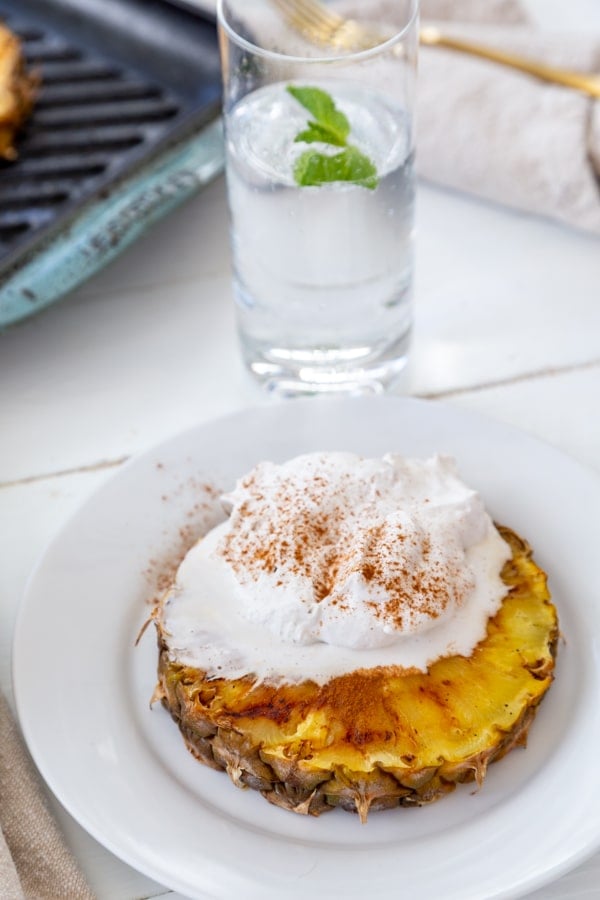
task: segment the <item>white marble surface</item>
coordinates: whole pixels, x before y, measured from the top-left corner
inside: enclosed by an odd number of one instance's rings
[[[233,327],[224,187],[221,179],[143,239],[111,267],[54,308],[0,335],[0,684],[10,697],[10,648],[13,623],[29,572],[44,546],[79,504],[131,455],[196,422],[267,400],[247,378],[240,365]],[[600,473],[600,242],[560,227],[421,185],[418,210],[417,325],[410,368],[400,389],[416,396],[439,397],[515,425],[559,447]],[[95,842],[51,800],[69,841],[100,900],[116,900],[175,895],[126,866]],[[600,4],[595,0],[530,0],[536,19],[562,27],[600,30]],[[600,853],[554,884],[529,897],[538,900],[577,900],[600,897]]]

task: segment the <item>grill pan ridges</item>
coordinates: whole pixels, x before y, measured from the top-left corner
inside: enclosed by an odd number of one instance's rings
[[[19,160],[0,165],[0,327],[30,315],[82,281],[116,255],[151,224],[213,177],[222,168],[222,150],[218,128],[214,123],[220,108],[220,71],[214,22],[160,0],[109,0],[0,0],[0,17],[20,36],[29,65],[40,72],[42,84],[35,110],[18,143]],[[127,218],[127,209],[136,209],[136,216]]]

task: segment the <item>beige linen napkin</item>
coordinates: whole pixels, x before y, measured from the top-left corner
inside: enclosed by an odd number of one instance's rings
[[[545,83],[527,75],[487,61],[435,47],[420,48],[417,126],[417,169],[422,178],[527,212],[539,214],[600,235],[600,102],[573,90]],[[600,39],[584,35],[548,34],[529,25],[516,0],[422,0],[422,20],[445,18],[452,21],[437,22],[447,33],[477,41],[483,45],[511,50],[534,59],[587,72],[600,73]]]
[[[0,696],[0,900],[94,900],[94,894],[90,891],[69,850],[45,801],[41,784],[27,753],[5,699]]]

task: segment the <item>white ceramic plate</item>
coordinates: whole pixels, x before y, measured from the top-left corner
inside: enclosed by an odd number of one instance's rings
[[[307,400],[260,408],[192,429],[127,464],[87,502],[52,543],[31,578],[20,613],[14,642],[14,682],[19,716],[29,748],[49,786],[74,817],[102,844],[141,871],[189,897],[255,900],[406,897],[415,900],[479,900],[519,896],[555,878],[591,854],[600,845],[600,775],[598,770],[600,671],[600,571],[598,565],[597,524],[600,513],[600,482],[589,472],[555,450],[512,429],[441,404],[398,398],[366,398],[351,400]],[[372,456],[391,451],[421,456],[440,450],[455,455],[464,479],[481,490],[492,515],[531,540],[539,563],[548,570],[563,633],[556,680],[534,723],[527,751],[515,751],[491,769],[480,793],[466,785],[431,807],[375,813],[363,827],[355,816],[337,810],[317,819],[297,816],[269,805],[258,793],[238,791],[225,775],[200,766],[186,750],[175,726],[161,707],[148,708],[155,681],[155,645],[149,629],[137,649],[133,643],[147,612],[146,601],[163,563],[209,522],[215,506],[206,486],[226,487],[260,459],[284,460],[303,451],[345,449]]]

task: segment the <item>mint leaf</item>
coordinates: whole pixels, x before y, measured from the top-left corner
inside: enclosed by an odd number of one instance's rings
[[[297,183],[301,186],[319,186],[325,183],[338,182],[349,182],[374,190],[379,183],[376,168],[370,159],[354,146],[349,146],[335,155],[326,155],[313,150],[308,150],[299,157],[294,168],[294,176]]]
[[[317,128],[323,136],[319,140],[339,146],[345,146],[350,129],[350,125],[346,116],[341,111],[337,109],[331,96],[320,88],[312,87],[299,87],[290,85],[286,88],[292,96],[314,116],[315,122],[309,122],[309,129]]]
[[[353,183],[374,190],[379,182],[376,168],[372,161],[354,146],[348,144],[347,139],[350,132],[350,124],[347,118],[335,105],[333,98],[326,92],[319,88],[288,85],[286,90],[315,117],[315,121],[308,120],[307,127],[296,136],[295,142],[312,143],[322,143],[345,148],[342,152],[332,155],[323,154],[314,150],[305,151],[298,159],[294,167],[294,177],[299,186],[315,186],[338,181]]]
[[[295,142],[304,142],[308,143],[317,142],[329,144],[336,146],[346,146],[346,141],[340,139],[322,126],[314,122],[309,122],[307,130],[301,132],[295,137]]]

